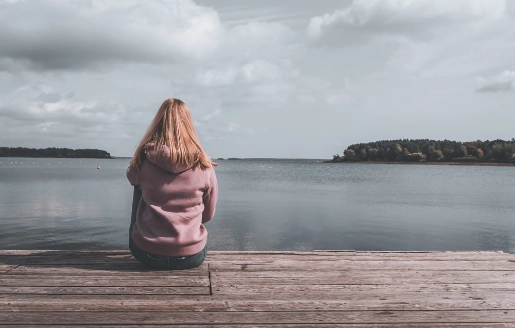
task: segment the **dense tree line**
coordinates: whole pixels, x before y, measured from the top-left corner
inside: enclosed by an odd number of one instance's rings
[[[425,139],[404,139],[402,140],[385,140],[367,143],[362,143],[350,145],[343,153],[343,157],[338,154],[333,156],[333,161],[370,161],[403,162],[419,162],[423,161],[432,162],[480,162],[503,163],[515,163],[515,139],[508,141],[503,140],[460,142],[448,140],[441,141]]]
[[[112,158],[110,153],[102,150],[94,149],[79,149],[57,148],[53,148],[39,149],[18,147],[16,148],[4,147],[0,147],[0,157],[34,157],[57,158]]]

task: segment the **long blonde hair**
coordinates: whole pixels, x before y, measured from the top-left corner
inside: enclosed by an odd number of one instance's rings
[[[146,150],[153,150],[158,151],[166,146],[170,151],[172,165],[185,165],[189,167],[205,169],[216,165],[205,152],[196,133],[189,109],[184,102],[178,99],[170,98],[164,101],[139,144],[130,163],[131,170],[139,171]]]

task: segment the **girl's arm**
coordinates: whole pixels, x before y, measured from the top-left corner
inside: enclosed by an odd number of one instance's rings
[[[126,172],[126,175],[131,185],[136,186],[140,185],[139,180],[139,176],[138,172],[134,172],[133,169],[132,171],[130,166],[129,166]]]
[[[202,214],[202,223],[205,223],[209,221],[214,217],[215,213],[218,196],[218,188],[217,181],[214,169],[212,167],[209,173],[209,188],[205,191],[203,196],[204,210]]]

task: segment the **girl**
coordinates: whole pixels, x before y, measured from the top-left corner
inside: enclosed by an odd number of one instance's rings
[[[199,267],[203,262],[207,252],[207,231],[203,225],[214,217],[218,193],[217,181],[213,167],[215,165],[204,151],[197,136],[189,110],[185,103],[178,99],[171,98],[164,101],[136,150],[127,172],[127,178],[137,192],[137,186],[141,188],[141,198],[137,198],[139,202],[129,233],[129,247],[134,257],[150,268],[178,270]]]

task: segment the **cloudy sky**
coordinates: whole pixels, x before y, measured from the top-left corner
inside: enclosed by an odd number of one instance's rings
[[[204,147],[212,157],[254,157],[329,158],[353,143],[402,138],[449,139],[463,141],[480,139],[515,138],[515,1],[495,0],[374,0],[335,1],[331,0],[187,1],[128,0],[118,1],[75,0],[35,1],[0,0],[0,146],[92,148],[104,149],[116,156],[130,156],[162,101],[169,97],[179,98],[189,105]]]

